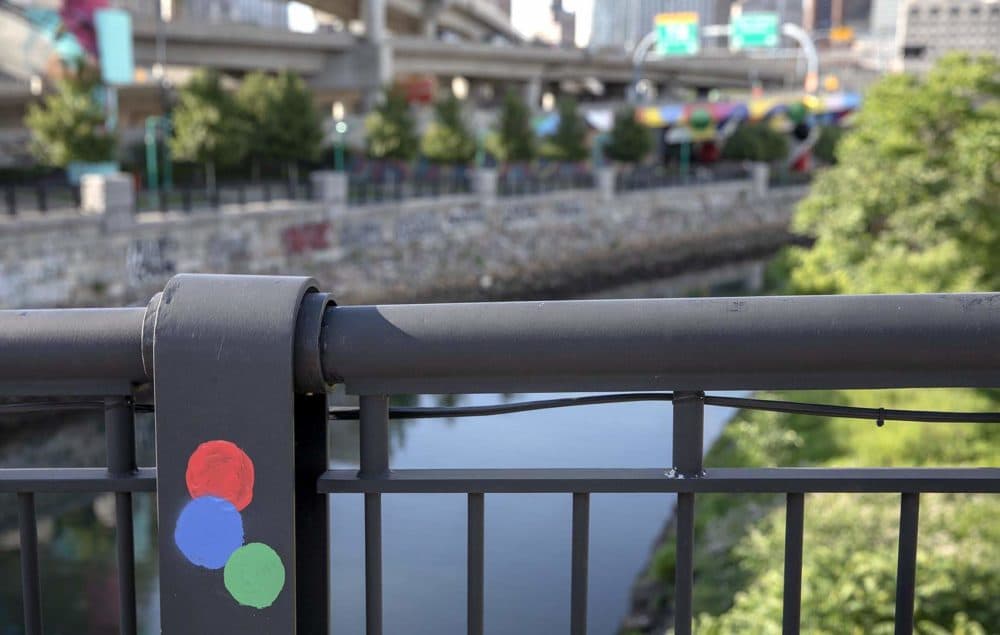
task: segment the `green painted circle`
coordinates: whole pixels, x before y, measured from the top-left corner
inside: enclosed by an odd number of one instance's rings
[[[224,568],[224,581],[226,589],[239,604],[260,609],[270,606],[281,592],[285,581],[285,569],[279,556],[272,548],[262,543],[250,543],[239,548],[231,555]]]

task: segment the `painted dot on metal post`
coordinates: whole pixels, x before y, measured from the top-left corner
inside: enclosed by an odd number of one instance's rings
[[[261,543],[251,543],[235,550],[224,567],[224,581],[226,589],[239,604],[260,609],[271,606],[282,590],[285,580],[285,569],[279,555],[268,545]]]
[[[187,559],[193,564],[209,569],[218,569],[223,567],[234,552],[242,545],[244,538],[242,517],[233,504],[226,500],[211,496],[206,496],[192,500],[186,504],[179,516],[175,527],[174,536],[175,543]]]
[[[185,476],[189,493],[194,498],[205,496],[212,496],[225,499],[231,502],[237,510],[242,510],[252,501],[254,481],[254,464],[246,453],[232,442],[221,440],[214,440],[200,444],[189,459]]]

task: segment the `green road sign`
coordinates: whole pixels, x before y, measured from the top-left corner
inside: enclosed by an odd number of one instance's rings
[[[777,46],[779,42],[779,15],[771,12],[749,12],[733,18],[730,25],[730,49],[737,50],[756,48],[772,48]]]
[[[655,26],[657,51],[660,55],[669,56],[677,56],[694,55],[698,53],[700,48],[700,38],[698,18],[698,14],[694,12],[681,12],[677,13],[662,13],[655,16]]]

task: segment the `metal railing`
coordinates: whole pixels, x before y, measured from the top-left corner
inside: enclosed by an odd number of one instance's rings
[[[543,193],[573,189],[590,189],[595,187],[594,175],[586,165],[569,163],[548,163],[539,165],[525,164],[515,164],[507,165],[500,169],[498,176],[497,193],[500,197]]]
[[[291,179],[278,180],[250,181],[237,180],[221,182],[211,188],[199,185],[179,184],[168,189],[149,190],[145,189],[135,192],[135,212],[158,212],[163,213],[174,211],[189,213],[208,210],[217,211],[223,208],[243,209],[250,205],[259,204],[267,204],[280,201],[310,201],[313,197],[311,180],[298,181]]]
[[[783,493],[787,496],[783,631],[799,633],[805,492],[879,492],[900,494],[900,525],[895,608],[896,633],[912,633],[920,493],[929,492],[1000,493],[1000,468],[711,468],[702,466],[703,407],[713,405],[872,420],[1000,422],[1000,413],[951,413],[851,407],[715,396],[705,390],[1000,386],[1000,294],[738,298],[356,306],[336,306],[306,278],[180,275],[144,308],[0,312],[0,395],[34,397],[75,396],[73,402],[7,404],[6,410],[103,407],[107,424],[108,468],[0,469],[0,491],[19,494],[26,634],[41,633],[40,593],[33,495],[39,492],[115,492],[122,633],[135,633],[135,587],[130,506],[132,492],[157,491],[162,633],[324,633],[329,631],[328,495],[364,494],[367,633],[382,633],[382,493],[464,493],[468,498],[467,632],[483,633],[485,497],[497,493],[560,493],[572,496],[571,634],[586,633],[590,500],[591,493],[646,492],[677,493],[674,619],[676,633],[691,633],[696,499],[703,492]],[[648,469],[393,469],[388,458],[390,418],[465,416],[628,400],[669,402],[674,414],[672,460]],[[186,473],[198,445],[219,440],[234,444],[255,469],[251,500],[240,509],[240,542],[274,554],[262,571],[281,571],[280,584],[249,599],[229,586],[233,554],[222,572],[233,600],[220,601],[220,580],[195,565],[176,537],[194,493]],[[629,393],[472,408],[389,408],[392,394],[551,391],[630,391]],[[360,471],[327,468],[327,428],[329,419],[360,419]],[[157,468],[135,466],[132,415],[136,410],[156,412]],[[359,408],[328,408],[325,389],[336,382],[361,398]],[[153,403],[135,401],[140,386],[155,383]]]

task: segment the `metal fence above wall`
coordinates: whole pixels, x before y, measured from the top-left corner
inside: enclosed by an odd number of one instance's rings
[[[572,497],[571,634],[585,634],[591,492],[669,492],[677,494],[675,631],[691,633],[696,499],[705,492],[774,492],[787,494],[783,632],[798,633],[805,492],[883,492],[900,494],[900,533],[895,609],[896,633],[912,633],[919,499],[922,492],[1000,492],[1000,468],[703,468],[703,411],[705,404],[872,420],[1000,422],[1000,413],[951,413],[860,408],[710,395],[705,390],[1000,386],[1000,294],[740,298],[362,306],[337,306],[305,278],[177,275],[145,308],[0,312],[0,395],[38,398],[72,396],[72,402],[9,404],[2,408],[103,408],[107,424],[108,468],[0,469],[0,492],[19,493],[25,632],[42,633],[34,497],[37,492],[116,492],[122,633],[136,633],[131,523],[131,492],[158,491],[161,619],[164,633],[328,633],[329,580],[327,496],[360,492],[365,498],[365,568],[367,633],[382,633],[382,493],[465,493],[468,501],[467,632],[483,633],[485,500],[492,493],[561,493]],[[674,412],[672,461],[646,469],[393,469],[388,454],[388,421],[394,417],[480,415],[620,400],[655,400],[669,403]],[[389,408],[388,396],[397,393],[540,392],[553,391],[631,391],[621,394],[483,408]],[[361,471],[327,470],[328,419],[360,418]],[[131,417],[135,410],[156,412],[157,468],[135,467]],[[324,393],[333,382],[360,396],[360,408],[329,410]],[[150,382],[157,386],[151,404],[137,397]]]

